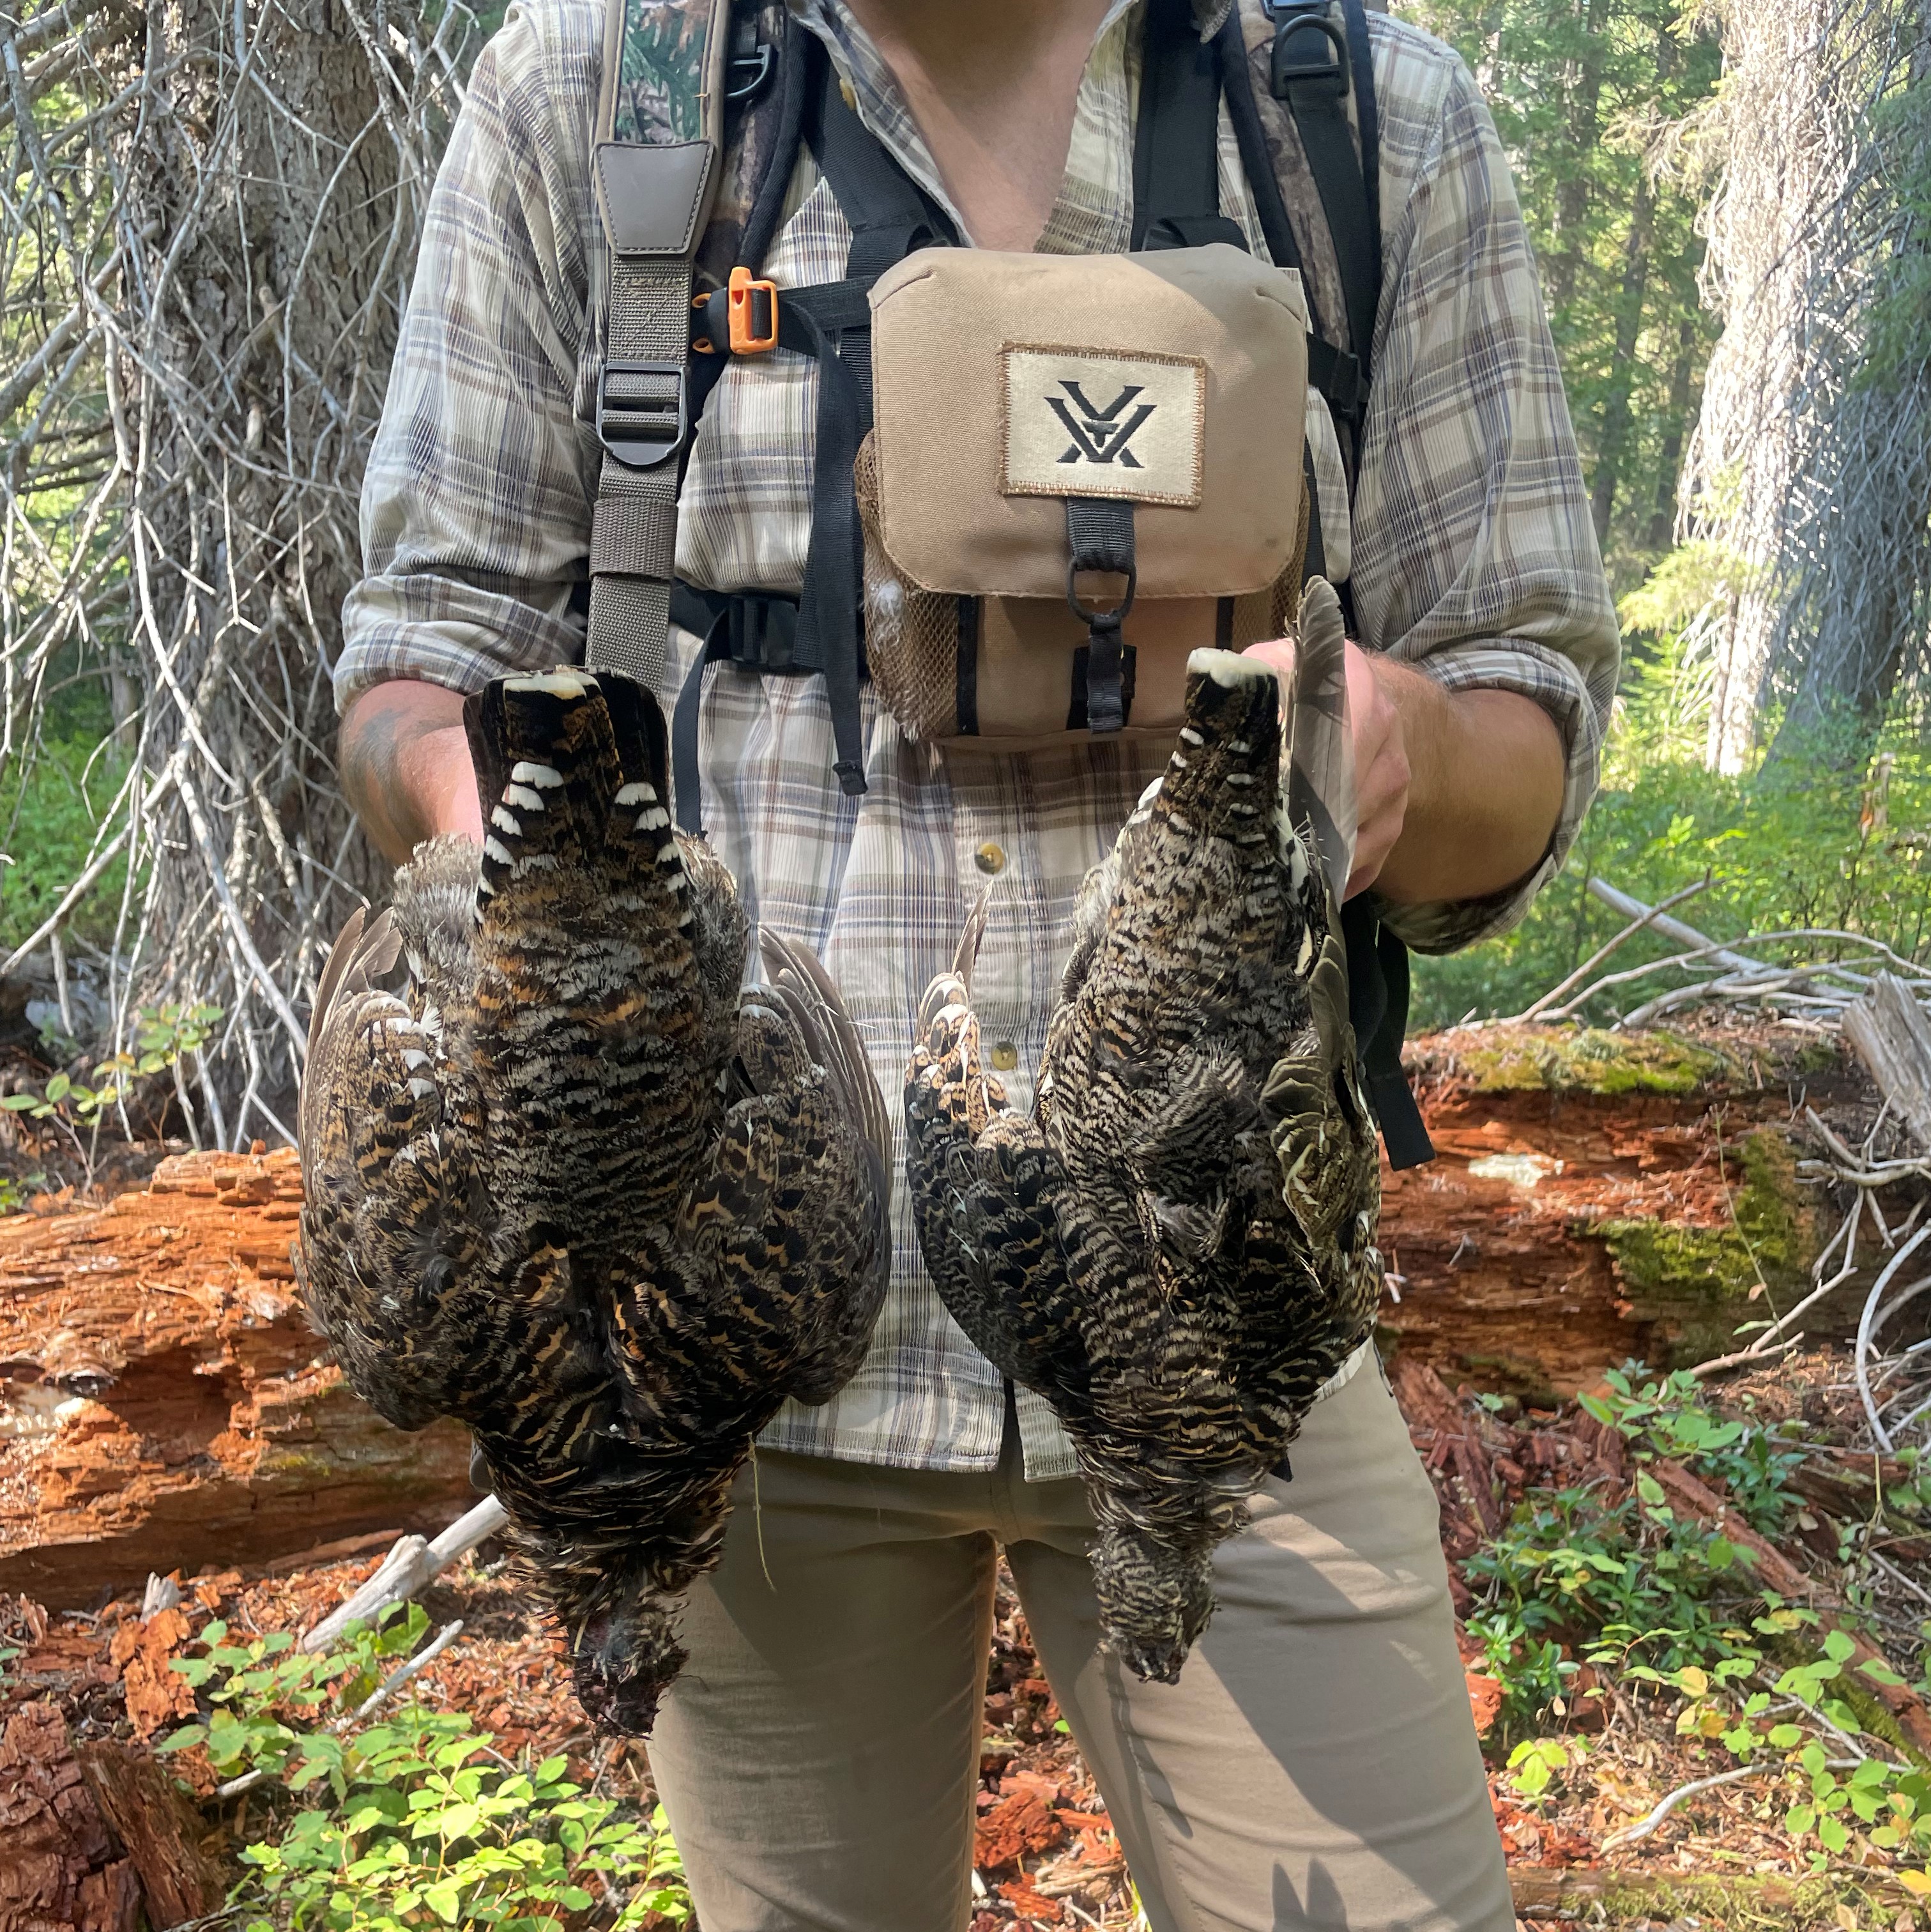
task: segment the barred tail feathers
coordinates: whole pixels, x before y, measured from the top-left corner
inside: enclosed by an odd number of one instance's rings
[[[658,704],[646,688],[613,674],[591,674],[568,666],[544,674],[499,679],[467,701],[464,714],[485,826],[480,892],[487,901],[511,884],[601,858],[612,883],[650,884],[679,894],[685,890],[683,867],[668,808],[668,736]]]
[[[1312,839],[1315,856],[1328,881],[1336,907],[1340,906],[1352,865],[1357,826],[1357,796],[1348,704],[1345,623],[1338,596],[1325,579],[1311,578],[1303,593],[1300,614],[1290,730],[1291,755],[1286,794],[1290,822],[1295,832]]]

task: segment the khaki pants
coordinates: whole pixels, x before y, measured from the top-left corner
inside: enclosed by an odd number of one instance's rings
[[[1252,1526],[1219,1552],[1216,1615],[1174,1686],[1139,1683],[1102,1651],[1084,1544],[1092,1524],[1078,1482],[1026,1483],[1011,1426],[1000,1467],[987,1474],[932,1473],[766,1452],[740,1482],[722,1564],[694,1594],[685,1624],[691,1659],[661,1709],[649,1754],[706,1932],[958,1932],[968,1921],[974,1798],[997,1546],[1003,1546],[1050,1684],[1101,1788],[1155,1932],[1349,1928],[1349,1932],[1510,1932],[1515,1920],[1453,1632],[1435,1498],[1384,1382],[1372,1366],[1315,1408],[1292,1452],[1292,1482],[1270,1480],[1254,1504]]]

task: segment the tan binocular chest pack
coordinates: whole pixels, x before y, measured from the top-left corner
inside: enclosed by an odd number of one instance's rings
[[[1351,492],[1362,439],[1381,280],[1378,109],[1366,0],[1234,0],[1204,35],[1192,0],[1138,0],[1129,250],[1111,256],[992,253],[967,247],[952,216],[863,124],[825,35],[784,0],[610,0],[592,172],[607,247],[595,290],[601,340],[593,425],[603,452],[590,541],[588,663],[660,683],[673,626],[700,640],[672,717],[673,804],[687,832],[703,826],[699,722],[710,667],[823,680],[837,782],[848,796],[865,791],[865,682],[908,736],[957,754],[1019,755],[1078,734],[1102,739],[1174,728],[1191,649],[1243,646],[1288,628],[1306,575],[1325,573],[1321,520],[1347,506],[1314,497],[1307,415],[1318,393]],[[685,582],[675,572],[679,490],[706,395],[727,364],[786,355],[813,357],[818,368],[809,544],[798,595]],[[1427,1156],[1428,1141],[1398,1064],[1408,977],[1401,944],[1360,902],[1343,908],[1368,1083],[1397,1166]],[[843,277],[795,288],[761,277],[807,152],[851,231]],[[1220,207],[1222,172],[1236,150],[1252,230]]]
[[[1219,244],[1138,255],[1084,257],[927,249],[883,275],[871,292],[874,427],[859,452],[855,481],[864,534],[865,634],[871,674],[883,700],[913,737],[1006,750],[1078,730],[1171,730],[1179,719],[1188,651],[1216,644],[1234,647],[1282,633],[1297,602],[1306,511],[1302,476],[1306,320],[1299,276]]]

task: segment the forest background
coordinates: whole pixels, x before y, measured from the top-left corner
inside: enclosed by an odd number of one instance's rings
[[[427,188],[476,49],[499,16],[441,0],[52,0],[0,20],[0,979],[76,1080],[115,1050],[159,1041],[193,1132],[229,1143],[281,1137],[318,964],[349,905],[381,881],[334,784],[328,672],[356,557],[355,499]],[[1457,46],[1478,76],[1516,170],[1566,377],[1594,516],[1625,623],[1627,660],[1601,796],[1568,868],[1515,933],[1417,972],[1416,1028],[1520,1010],[1621,922],[1586,889],[1593,875],[1651,902],[1708,878],[1694,916],[1719,938],[1803,927],[1870,935],[1916,956],[1931,934],[1931,756],[1924,737],[1931,572],[1931,22],[1924,0],[1401,0],[1395,10]]]

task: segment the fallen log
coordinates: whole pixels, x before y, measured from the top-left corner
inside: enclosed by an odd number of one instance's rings
[[[1846,1008],[1842,1022],[1843,1033],[1880,1091],[1909,1128],[1921,1147],[1931,1151],[1931,1021],[1903,983],[1891,974],[1876,974],[1870,992]]]
[[[142,1888],[133,1862],[120,1853],[73,1750],[67,1725],[56,1705],[43,1701],[16,1708],[0,1730],[0,1840],[7,1854],[0,1859],[0,1932],[136,1932],[142,1906]]]
[[[1566,1028],[1495,1025],[1410,1042],[1405,1056],[1438,1158],[1423,1168],[1385,1174],[1378,1244],[1393,1281],[1379,1316],[1386,1339],[1434,1365],[1448,1380],[1514,1394],[1538,1406],[1596,1387],[1605,1369],[1635,1358],[1655,1371],[1700,1364],[1738,1348],[1738,1326],[1797,1304],[1815,1287],[1810,1270],[1826,1236],[1816,1191],[1801,1184],[1786,1070],[1749,1041],[1657,1033],[1633,1038]],[[1807,1312],[1803,1326],[1811,1340],[1853,1334],[1870,1276],[1866,1244],[1857,1270]],[[1862,1074],[1846,1059],[1819,1064],[1815,1054],[1801,1073],[1804,1090],[1819,1108],[1868,1096]]]
[[[1721,1924],[1770,1923],[1796,1925],[1842,1925],[1846,1921],[1834,1915],[1846,1881],[1837,1874],[1813,1880],[1793,1880],[1747,1874],[1668,1873],[1519,1864],[1510,1867],[1509,1876],[1516,1912],[1524,1921],[1585,1920],[1593,1924],[1622,1923],[1626,1915],[1693,1926],[1704,1912]],[[1885,1873],[1858,1872],[1852,1882],[1872,1899],[1894,1910],[1916,1902],[1906,1888]],[[1741,1915],[1752,1911],[1765,1916],[1744,1919]]]
[[[78,1755],[87,1784],[100,1811],[139,1877],[150,1932],[161,1932],[213,1912],[221,1904],[228,1887],[221,1866],[204,1851],[199,1841],[205,1826],[184,1791],[162,1763],[141,1748],[108,1739],[80,1747]]]
[[[267,1155],[190,1154],[163,1162],[150,1184],[109,1204],[0,1218],[0,1592],[22,1592],[55,1609],[95,1604],[108,1588],[139,1586],[148,1574],[258,1566],[321,1543],[370,1532],[439,1529],[472,1496],[465,1436],[447,1423],[408,1436],[384,1423],[349,1392],[306,1319],[289,1256],[301,1201],[297,1157],[284,1150]]]

